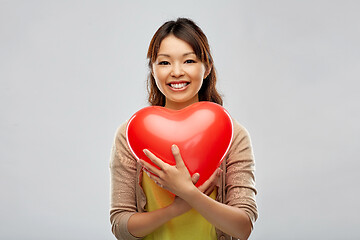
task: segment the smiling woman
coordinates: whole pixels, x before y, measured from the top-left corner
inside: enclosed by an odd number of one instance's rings
[[[255,197],[256,193],[254,171],[254,159],[249,135],[245,128],[233,120],[233,136],[230,147],[220,167],[203,183],[199,180],[200,176],[197,172],[191,176],[179,151],[184,150],[185,161],[189,162],[192,158],[187,157],[187,151],[175,145],[171,146],[171,155],[175,160],[176,165],[170,165],[147,149],[141,149],[156,167],[146,161],[134,157],[129,147],[126,136],[126,129],[127,123],[122,124],[116,134],[112,150],[110,166],[111,172],[111,201],[110,218],[114,235],[119,239],[174,240],[196,239],[201,240],[230,239],[234,238],[248,239],[258,215]],[[175,21],[170,21],[163,24],[153,36],[148,50],[149,68],[148,88],[150,105],[163,107],[174,110],[180,110],[200,101],[209,101],[222,105],[222,100],[216,89],[216,74],[207,39],[201,29],[190,19],[179,18]],[[201,119],[192,125],[205,124]],[[196,155],[200,155],[204,150],[196,149]],[[185,144],[194,140],[190,138]],[[205,158],[208,164],[210,158]],[[199,186],[194,185],[199,181]]]
[[[196,55],[193,51],[192,47],[186,42],[172,35],[170,35],[162,40],[156,60],[152,65],[153,72],[152,73],[156,82],[157,87],[166,98],[165,107],[177,110],[194,103],[199,101],[198,93],[203,83],[203,79],[205,79],[211,70],[211,67],[206,67]]]
[[[183,67],[186,64],[204,65],[205,69],[205,72],[202,77],[204,80],[198,93],[198,97],[199,101],[211,101],[222,105],[222,100],[220,95],[216,89],[216,81],[217,81],[215,68],[212,59],[210,49],[206,35],[203,32],[194,22],[188,19],[180,18],[176,21],[170,21],[163,24],[154,35],[150,43],[147,55],[149,62],[150,73],[148,79],[149,103],[152,105],[161,106],[165,106],[165,96],[158,87],[154,74],[156,63],[163,65],[171,65],[171,60],[176,60],[181,62]],[[184,59],[162,59],[165,61],[159,61],[161,57],[173,58],[182,56]],[[176,71],[182,71],[178,66],[172,66],[175,71],[173,74],[177,75]],[[176,56],[171,56],[171,53],[178,55]],[[181,51],[177,48],[181,47]]]

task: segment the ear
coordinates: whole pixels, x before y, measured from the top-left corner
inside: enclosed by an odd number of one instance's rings
[[[210,73],[212,69],[212,64],[208,66],[205,72],[203,80],[204,79],[206,79]]]
[[[153,65],[152,67],[151,65],[150,69],[150,73],[152,76],[153,78],[154,76]]]

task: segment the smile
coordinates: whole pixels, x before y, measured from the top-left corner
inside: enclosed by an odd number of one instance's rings
[[[189,82],[184,82],[180,83],[172,83],[168,84],[171,88],[179,90],[179,89],[183,89],[184,88],[190,84]]]

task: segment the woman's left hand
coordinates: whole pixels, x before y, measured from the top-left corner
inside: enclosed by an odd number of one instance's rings
[[[150,178],[154,180],[159,185],[181,198],[182,199],[178,199],[181,205],[185,204],[184,201],[201,214],[206,219],[217,228],[237,238],[243,239],[247,239],[251,232],[252,227],[250,219],[246,212],[242,209],[224,204],[216,201],[208,197],[204,193],[210,192],[215,187],[214,182],[220,175],[221,171],[217,170],[204,184],[197,189],[192,181],[189,173],[181,157],[180,152],[177,146],[173,145],[171,149],[176,161],[175,167],[164,162],[149,151],[144,149],[145,154],[150,158],[152,162],[160,168],[160,169],[140,159],[139,162],[149,174]]]
[[[139,160],[139,163],[144,167],[144,171],[148,172],[149,177],[157,184],[167,190],[180,197],[185,193],[195,187],[189,172],[184,163],[180,154],[179,148],[174,144],[171,149],[177,164],[173,166],[164,162],[148,150],[144,148],[144,152],[146,155],[159,169],[143,160]]]

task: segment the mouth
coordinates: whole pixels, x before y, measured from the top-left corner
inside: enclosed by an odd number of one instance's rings
[[[175,90],[182,90],[186,88],[190,83],[191,82],[174,82],[167,84],[171,88]]]

